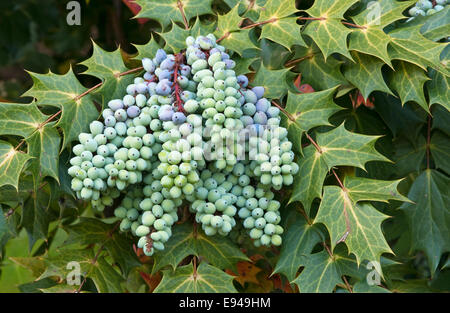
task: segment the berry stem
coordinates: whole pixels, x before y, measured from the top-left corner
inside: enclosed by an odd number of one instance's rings
[[[184,113],[185,111],[183,105],[183,101],[180,96],[181,89],[178,82],[178,74],[179,66],[183,59],[183,55],[181,52],[175,55],[174,79],[174,87],[175,91],[174,91],[176,99],[176,104],[178,108],[178,112],[179,111]]]
[[[264,21],[248,25],[241,28],[242,29],[248,29],[252,28],[266,24],[275,22],[279,19],[275,18],[274,18]]]
[[[229,36],[230,36],[230,32],[226,32],[226,33],[216,40],[216,43],[218,43]]]
[[[183,7],[183,3],[179,0],[177,2],[177,6],[180,11],[180,12],[182,16],[184,25],[186,30],[189,30],[189,24],[186,17]]]

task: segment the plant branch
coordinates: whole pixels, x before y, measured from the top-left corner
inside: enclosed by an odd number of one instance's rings
[[[242,29],[248,29],[252,28],[266,24],[275,22],[279,19],[275,18],[274,18],[264,21],[248,25],[241,28]]]
[[[312,53],[310,54],[300,58],[291,60],[285,63],[284,67],[291,67],[291,66],[301,62],[304,60],[311,58],[318,53]]]
[[[226,32],[226,33],[216,40],[216,43],[218,43],[229,36],[230,34],[230,32]]]
[[[176,99],[176,103],[178,108],[178,111],[183,112],[185,112],[183,105],[183,101],[180,96],[181,89],[179,85],[178,78],[178,74],[179,66],[183,59],[183,55],[181,52],[175,55],[174,79],[174,91]]]
[[[342,278],[346,286],[346,289],[351,293],[353,293],[352,289],[345,276],[342,276]]]
[[[189,28],[189,24],[188,22],[184,11],[182,2],[179,0],[177,2],[177,6],[180,11],[180,12],[182,16],[184,25],[186,30],[190,29]]]

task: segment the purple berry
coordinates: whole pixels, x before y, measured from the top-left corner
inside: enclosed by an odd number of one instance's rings
[[[215,53],[222,52],[220,50],[216,48],[212,48],[209,53],[211,55]]]
[[[153,80],[155,76],[152,74],[148,72],[146,72],[143,76],[144,79],[148,81],[149,81]]]
[[[196,50],[195,53],[196,57],[199,59],[206,59],[206,54],[200,50]]]
[[[163,60],[167,58],[167,56],[166,52],[162,49],[158,49],[156,53],[154,60],[153,58],[153,63],[156,63],[156,65],[159,65]]]
[[[148,92],[148,87],[146,83],[140,83],[136,85],[136,89],[139,94],[144,94]]]
[[[108,102],[108,106],[111,110],[115,111],[124,107],[124,104],[122,100],[118,99],[113,99],[115,100],[111,100]]]
[[[184,123],[186,120],[186,116],[181,112],[175,112],[172,117],[172,121],[176,124],[178,125]]]
[[[181,75],[186,76],[187,76],[191,73],[191,69],[190,66],[186,65],[182,65],[180,68],[180,71]]]
[[[116,122],[116,120],[114,116],[107,116],[104,121],[106,126],[111,127],[115,126]]]
[[[171,70],[173,69],[175,65],[175,61],[170,58],[166,58],[165,60],[161,62],[160,66],[161,70]]]
[[[240,87],[244,87],[244,88],[248,86],[248,78],[244,75],[240,75],[236,77],[237,79],[238,84],[242,86]]]
[[[158,76],[159,80],[167,79],[171,79],[170,78],[173,73],[173,71],[170,71],[166,69],[160,71]]]
[[[232,69],[234,68],[236,64],[233,60],[229,59],[225,59],[224,62],[227,68],[228,69]]]
[[[254,92],[258,99],[261,99],[263,96],[265,91],[264,87],[260,86],[256,86],[252,88],[253,93]]]
[[[155,90],[158,95],[166,96],[170,94],[171,92],[171,88],[168,84],[161,81],[156,86]]]
[[[267,113],[266,113],[269,118],[271,118],[279,116],[280,110],[276,107],[272,106],[268,108]]]
[[[227,53],[223,52],[221,52],[222,58],[222,60],[225,60],[230,58],[230,57]]]
[[[265,98],[260,98],[256,103],[256,110],[259,111],[263,112],[267,112],[267,111],[270,106],[270,102]]]
[[[140,110],[138,106],[132,105],[134,106],[131,106],[127,109],[127,113],[128,117],[132,118],[136,117],[140,114]]]

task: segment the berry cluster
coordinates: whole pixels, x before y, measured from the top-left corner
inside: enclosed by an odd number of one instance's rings
[[[280,110],[264,97],[264,87],[249,87],[247,76],[235,74],[235,63],[222,45],[217,44],[214,35],[186,38],[187,49],[177,54],[168,54],[162,49],[158,50],[154,58],[144,58],[142,62],[145,73],[126,88],[126,95],[121,99],[110,100],[102,115],[102,120],[90,123],[90,133],[79,134],[79,144],[74,146],[69,173],[72,177],[72,187],[80,199],[91,200],[93,207],[101,211],[122,195],[121,203],[113,213],[121,220],[120,229],[139,237],[138,245],[148,257],[158,250],[163,250],[172,233],[171,227],[180,219],[176,212],[186,204],[206,235],[228,235],[239,219],[256,245],[280,245],[283,228],[279,225],[281,218],[279,211],[280,205],[271,189],[280,190],[283,185],[290,185],[299,169],[295,162],[291,143],[287,137],[287,130],[280,126]]]
[[[440,11],[443,10],[446,5],[450,3],[450,1],[448,0],[435,0],[431,1],[427,0],[419,0],[408,12],[411,17],[407,21],[414,19],[414,17],[419,16],[428,16]]]

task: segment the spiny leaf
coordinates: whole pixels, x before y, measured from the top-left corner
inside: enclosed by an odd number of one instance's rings
[[[430,105],[437,103],[442,105],[444,107],[450,112],[450,76],[446,76],[433,69],[429,69],[428,73],[431,80],[428,82],[426,84],[429,95],[430,100],[429,101]]]
[[[369,95],[374,91],[377,90],[392,94],[392,93],[384,81],[381,69],[384,64],[382,61],[374,57],[364,54],[353,52],[352,56],[355,61],[354,63],[347,63],[344,67],[343,71],[346,79],[359,89],[365,99],[368,99]]]
[[[94,91],[93,93],[102,95],[103,105],[112,99],[123,97],[123,92],[127,86],[133,82],[133,75],[119,76],[120,73],[128,70],[123,61],[123,59],[119,48],[114,51],[109,52],[104,50],[93,41],[92,40],[93,48],[93,52],[90,58],[80,63],[81,64],[87,67],[87,69],[84,73],[98,78],[103,82],[102,86]]]
[[[434,132],[431,138],[430,147],[431,154],[435,163],[437,168],[441,169],[449,175],[450,175],[450,162],[449,164],[450,156],[450,152],[449,137],[441,132],[437,131],[438,132]]]
[[[433,109],[432,129],[438,129],[444,133],[448,136],[450,136],[450,115],[446,109],[441,105],[436,105],[432,107],[434,108]]]
[[[191,28],[190,31],[190,35],[195,37],[208,35],[209,33],[213,33],[216,27],[216,23],[214,22],[207,24],[205,24],[201,22],[199,17],[198,16],[194,24]]]
[[[322,198],[322,188],[328,169],[326,164],[323,159],[321,154],[318,152],[314,146],[310,145],[303,150],[304,155],[303,158],[299,158],[299,173],[294,177],[293,190],[289,203],[299,201],[302,203],[306,213],[309,217],[312,202],[316,198]]]
[[[346,176],[344,180],[344,186],[347,190],[349,196],[354,202],[363,201],[371,201],[388,202],[388,200],[395,200],[407,202],[411,202],[410,200],[399,193],[397,189],[399,184],[402,180],[387,181],[381,180],[372,179],[360,177],[356,177]]]
[[[264,21],[275,18],[280,19],[292,15],[298,11],[295,6],[295,1],[287,0],[268,0],[264,5],[264,10],[261,10],[260,16],[258,21]]]
[[[420,32],[420,25],[415,26],[407,26],[396,29],[387,34],[392,38],[388,50],[391,59],[403,60],[414,64],[426,70],[429,66],[440,72],[446,75],[450,75],[449,71],[440,63],[440,56],[447,44],[443,43],[437,43],[427,39]]]
[[[425,137],[421,135],[415,140],[417,141],[413,143],[408,140],[400,138],[396,140],[395,145],[395,150],[394,159],[396,166],[396,173],[400,176],[404,176],[414,172],[419,172],[424,164],[424,160],[427,147],[427,145]]]
[[[62,115],[56,126],[60,126],[63,131],[64,137],[62,148],[66,147],[68,143],[77,138],[79,133],[87,131],[90,122],[96,119],[99,114],[93,102],[92,96],[88,94],[80,98],[78,96],[87,90],[78,80],[71,68],[66,74],[58,75],[50,72],[47,74],[30,73],[34,83],[31,89],[27,91],[24,95],[36,98],[36,105],[49,106],[57,107],[62,109]]]
[[[430,40],[437,41],[447,37],[450,32],[450,7],[445,5],[444,9],[431,15],[426,17],[426,21],[424,23],[418,19],[417,20],[421,25],[420,31],[424,37]]]
[[[36,159],[32,160],[31,169],[34,177],[35,187],[38,185],[39,175],[43,178],[48,176],[52,177],[59,182],[58,171],[58,158],[60,143],[60,137],[57,131],[54,127],[54,123],[43,124],[49,118],[41,112],[35,104],[0,103],[0,135],[11,135],[20,136],[27,140],[28,148],[28,154]]]
[[[107,224],[97,219],[81,217],[79,223],[65,227],[69,235],[69,236],[65,242],[66,246],[75,243],[81,245],[98,244],[102,244],[111,256],[119,264],[124,275],[127,275],[132,268],[140,265],[140,264],[132,248],[132,241],[127,239],[123,234],[113,231],[115,226],[114,224]]]
[[[249,36],[251,29],[246,29],[236,32],[229,33],[221,42],[219,43],[228,49],[233,51],[237,53],[242,56],[245,50],[254,49],[258,50],[259,48],[254,45]]]
[[[238,10],[238,5],[234,6],[229,12],[223,15],[218,15],[217,22],[217,28],[215,34],[216,36],[220,37],[226,34],[227,33],[240,30],[240,26],[243,20],[243,18],[239,15]]]
[[[296,47],[296,52],[295,59],[302,60],[296,65],[295,69],[299,71],[302,75],[302,82],[309,84],[316,90],[322,90],[331,88],[340,85],[346,84],[348,83],[342,74],[340,69],[342,62],[334,58],[329,58],[325,61],[319,48],[313,44],[309,48],[300,47]]]
[[[432,274],[435,272],[442,254],[446,252],[450,251],[450,242],[448,239],[450,236],[450,231],[449,227],[450,223],[450,190],[448,187],[450,184],[450,179],[446,176],[435,170],[427,170],[423,172],[414,182],[407,197],[416,203],[404,203],[401,208],[405,213],[410,225],[411,239],[411,248],[424,251],[427,256],[430,269]]]
[[[273,272],[274,273],[281,273],[285,275],[290,282],[294,280],[298,270],[302,263],[303,258],[311,253],[316,244],[321,241],[321,233],[318,227],[314,225],[309,225],[305,219],[300,214],[296,214],[295,219],[283,235],[283,243],[278,261]]]
[[[261,38],[266,38],[271,40],[284,46],[290,50],[292,45],[307,46],[301,35],[300,30],[300,26],[296,23],[297,19],[295,16],[291,18],[284,18],[271,23],[268,23],[262,26]]]
[[[374,56],[379,58],[385,63],[392,67],[390,58],[388,54],[388,45],[390,41],[389,36],[381,28],[371,27],[366,29],[355,28],[351,33],[349,39],[349,49]]]
[[[337,18],[328,18],[324,20],[314,20],[308,23],[304,29],[303,33],[307,35],[317,44],[324,56],[325,62],[329,56],[334,53],[339,53],[347,57],[351,60],[351,56],[348,51],[347,44],[347,36],[351,33],[350,29],[342,25],[341,21]]]
[[[217,293],[231,293],[236,291],[232,283],[233,277],[227,274],[219,269],[205,263],[201,263],[194,274],[194,268],[192,262],[191,264],[179,267],[174,271],[169,270],[163,271],[164,275],[162,280],[158,286],[154,291],[156,293],[210,293],[212,292]]]
[[[296,94],[289,91],[286,106],[286,111],[290,113],[293,118],[295,118],[295,122],[288,120],[288,131],[290,127],[297,128],[303,132],[307,131],[317,126],[325,126],[330,125],[329,118],[335,113],[342,109],[342,108],[335,104],[334,99],[334,95],[337,88],[335,87],[326,90],[304,94]]]
[[[403,15],[403,11],[410,6],[411,6],[416,2],[415,0],[409,1],[381,0],[376,1],[368,4],[367,8],[357,15],[351,17],[358,25],[366,27],[367,31],[369,31],[372,29],[377,29],[381,30],[392,23],[398,20],[407,18]]]
[[[226,238],[216,236],[210,237],[199,231],[194,235],[192,225],[187,224],[183,224],[174,228],[172,236],[165,246],[165,250],[161,253],[155,254],[152,272],[153,273],[168,265],[172,266],[173,269],[176,269],[179,263],[187,256],[192,255],[201,256],[205,258],[212,264],[222,269],[226,268],[233,269],[237,261],[244,260],[248,260],[247,257]]]
[[[260,58],[241,58],[235,57],[237,58],[233,58],[236,64],[235,68],[233,70],[235,71],[236,75],[244,75],[248,73],[254,72],[254,70],[250,69],[250,67],[253,63],[254,62]]]
[[[286,76],[290,69],[273,70],[266,67],[262,64],[257,73],[252,83],[255,86],[265,86],[265,92],[264,96],[268,98],[281,98],[287,91],[288,87],[286,81]]]
[[[153,58],[155,55],[157,50],[161,48],[160,46],[154,38],[152,33],[150,39],[146,44],[142,45],[139,45],[133,44],[138,51],[138,55],[134,58],[140,60],[144,58]]]
[[[165,41],[165,45],[164,49],[169,52],[177,53],[186,46],[185,39],[190,35],[190,31],[183,28],[179,27],[176,23],[172,22],[172,26],[171,31],[162,33],[158,33]]]
[[[429,80],[422,69],[410,63],[405,62],[401,61],[396,61],[394,64],[395,71],[391,71],[389,75],[389,81],[391,88],[397,92],[401,100],[403,105],[409,101],[414,101],[417,103],[429,113],[428,105],[425,98],[423,89],[425,82]]]
[[[379,136],[371,136],[358,134],[350,132],[345,129],[344,124],[341,124],[340,126],[328,132],[319,134],[317,136],[317,142],[322,150],[322,156],[329,169],[335,166],[354,166],[364,169],[364,164],[370,161],[389,161],[388,159],[376,151],[374,145]]]
[[[18,184],[20,175],[24,167],[28,160],[33,159],[29,155],[19,151],[16,151],[14,147],[9,143],[5,141],[0,140],[0,187],[7,185],[11,185],[18,190]]]
[[[314,17],[337,18],[343,18],[344,13],[355,3],[359,0],[343,0],[335,1],[331,2],[327,0],[316,0],[311,8],[305,11],[310,15]]]
[[[385,239],[381,230],[381,222],[389,217],[377,211],[370,203],[357,204],[354,200],[350,198],[351,190],[347,192],[336,186],[326,186],[324,189],[324,195],[314,222],[317,223],[323,223],[327,228],[330,234],[331,246],[333,250],[336,244],[344,239],[350,253],[353,253],[356,257],[358,265],[362,260],[379,261],[381,254],[385,252],[392,253],[390,248]]]
[[[213,13],[211,7],[212,0],[167,0],[163,1],[153,0],[136,0],[136,3],[141,7],[141,11],[134,18],[149,18],[158,21],[162,26],[164,28],[170,25],[171,21],[183,23],[183,17],[177,3],[182,3],[183,10],[188,21],[193,17]]]

